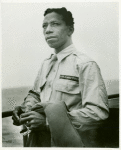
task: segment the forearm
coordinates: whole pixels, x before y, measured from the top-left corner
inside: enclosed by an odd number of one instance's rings
[[[68,115],[73,125],[78,128],[82,130],[82,131],[85,130],[93,129],[97,128],[101,125],[103,124],[105,119],[108,118],[109,114],[109,112],[105,110],[100,110],[99,112],[99,108],[95,107],[94,109],[92,106],[93,110],[91,110],[87,108],[80,109],[71,111],[72,112],[68,112]],[[99,114],[100,112],[100,116]],[[101,116],[103,117],[100,117]]]
[[[82,124],[95,123],[99,122],[97,121],[102,121],[108,118],[109,114],[110,113],[106,110],[100,108],[96,106],[90,106],[86,108],[83,108],[71,111],[72,112],[68,112],[68,115],[69,113],[71,119],[73,120],[77,120],[78,121]]]
[[[22,102],[21,107],[22,111],[27,112],[25,111],[29,111],[32,106],[39,102],[40,102],[40,97],[39,93],[36,92],[32,90],[31,89],[28,93],[28,94],[25,98],[23,104]]]

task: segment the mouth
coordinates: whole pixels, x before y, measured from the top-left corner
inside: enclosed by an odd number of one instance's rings
[[[50,40],[55,38],[57,37],[51,36],[49,37],[47,37],[46,40]]]

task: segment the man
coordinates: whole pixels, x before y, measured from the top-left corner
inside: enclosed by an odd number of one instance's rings
[[[46,41],[51,48],[54,48],[54,52],[49,58],[44,60],[40,69],[33,88],[34,89],[30,90],[24,102],[21,107],[19,106],[15,108],[13,115],[14,124],[17,125],[22,124],[28,122],[27,125],[32,131],[30,137],[36,132],[34,138],[39,137],[35,140],[38,140],[40,136],[44,137],[40,139],[41,146],[72,147],[95,147],[99,146],[95,141],[96,134],[96,130],[103,122],[107,117],[108,119],[109,112],[106,89],[98,66],[95,61],[92,60],[82,53],[76,50],[76,49],[72,43],[72,35],[74,31],[74,20],[70,11],[67,11],[66,8],[59,8],[57,9],[47,9],[44,14],[43,29],[44,36]],[[25,109],[32,105],[32,108],[30,112],[26,112],[27,110]],[[25,112],[21,115],[21,119],[19,119],[19,115],[23,112]],[[91,130],[91,135],[88,134]],[[51,143],[49,142],[51,137]],[[33,146],[31,143],[29,146]],[[39,144],[35,146],[39,146]]]

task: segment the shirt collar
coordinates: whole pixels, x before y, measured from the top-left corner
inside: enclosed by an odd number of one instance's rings
[[[74,45],[72,43],[71,45],[67,47],[61,51],[57,54],[56,54],[59,62],[67,56],[74,52],[76,49]]]

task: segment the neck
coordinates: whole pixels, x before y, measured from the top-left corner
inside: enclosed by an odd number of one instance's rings
[[[71,38],[70,40],[69,40],[65,43],[59,47],[54,49],[56,54],[58,53],[73,43]]]

